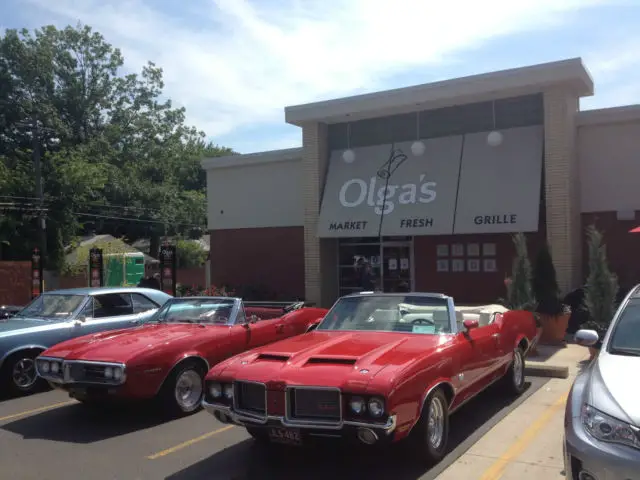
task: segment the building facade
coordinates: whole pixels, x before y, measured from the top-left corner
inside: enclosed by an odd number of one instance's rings
[[[302,297],[329,306],[339,295],[359,290],[353,262],[362,257],[371,264],[379,287],[387,291],[405,288],[448,293],[465,302],[488,302],[504,295],[504,279],[510,272],[513,255],[512,234],[525,232],[531,255],[546,241],[550,245],[561,289],[566,292],[582,283],[585,271],[585,228],[593,223],[605,233],[611,263],[623,287],[640,280],[640,237],[627,232],[639,222],[640,198],[635,182],[640,176],[640,105],[580,112],[579,98],[594,95],[593,81],[579,58],[479,75],[423,85],[285,108],[286,121],[302,129],[302,148],[203,160],[207,172],[208,220],[211,239],[211,283],[257,289],[282,298]]]

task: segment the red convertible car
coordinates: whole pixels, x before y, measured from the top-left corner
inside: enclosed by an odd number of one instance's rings
[[[321,436],[357,440],[365,444],[406,441],[418,458],[436,462],[446,454],[449,426],[449,415],[494,382],[503,382],[506,392],[516,395],[525,390],[524,359],[537,340],[535,320],[530,312],[503,310],[497,313],[471,308],[456,308],[452,298],[441,294],[382,294],[366,292],[343,297],[337,301],[317,327],[308,334],[285,340],[238,355],[216,365],[206,376],[204,408],[221,422],[242,425],[256,440],[300,445]]]
[[[211,366],[238,353],[303,333],[319,322],[326,313],[327,309],[307,308],[302,301],[283,308],[252,306],[245,306],[240,298],[222,297],[188,297],[170,299],[152,318],[140,327],[88,335],[60,343],[42,353],[36,360],[37,373],[53,386],[68,391],[71,397],[88,404],[110,399],[130,400],[158,398],[171,413],[188,414],[200,409],[203,393],[203,378]]]

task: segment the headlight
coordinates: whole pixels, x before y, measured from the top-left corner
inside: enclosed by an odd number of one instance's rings
[[[379,417],[383,415],[384,411],[384,400],[377,398],[371,398],[368,403],[368,408],[371,416],[375,417]]]
[[[47,373],[50,371],[50,366],[49,362],[43,361],[41,362],[40,363],[40,368],[41,372],[46,374]]]
[[[114,380],[118,380],[122,379],[123,375],[123,369],[119,367],[114,367],[113,370],[113,376]]]
[[[209,387],[209,392],[213,398],[220,398],[222,395],[222,388],[220,384],[218,383],[211,383]]]
[[[582,410],[581,420],[586,431],[596,439],[604,442],[617,443],[640,449],[640,442],[629,424],[609,416],[589,405],[585,404]]]
[[[353,397],[350,402],[350,405],[349,403],[351,409],[355,414],[359,414],[363,413],[366,409],[366,405],[364,400],[360,397]]]
[[[51,371],[53,374],[57,374],[59,372],[60,368],[60,364],[57,362],[52,362],[50,367]]]
[[[105,366],[104,374],[105,378],[109,379],[113,378],[113,368],[108,366],[106,368]]]
[[[230,399],[234,398],[233,397],[233,385],[231,384],[227,384],[225,385],[224,386],[223,391],[225,398]]]

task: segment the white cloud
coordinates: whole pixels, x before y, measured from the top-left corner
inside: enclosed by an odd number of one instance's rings
[[[80,21],[103,33],[109,41],[123,50],[129,68],[137,70],[148,59],[164,68],[167,95],[187,109],[189,120],[215,138],[243,126],[283,122],[283,106],[383,88],[386,78],[418,66],[447,64],[455,61],[456,55],[502,35],[554,27],[566,20],[564,14],[604,2],[593,0],[452,0],[446,1],[374,0],[213,0],[196,6],[184,2],[172,8],[181,9],[180,17],[154,8],[151,0],[146,4],[139,0],[56,0],[26,0],[48,20],[55,14],[65,24]],[[274,140],[273,144],[288,145],[293,137],[287,134],[282,140]],[[211,28],[194,27],[207,22]]]

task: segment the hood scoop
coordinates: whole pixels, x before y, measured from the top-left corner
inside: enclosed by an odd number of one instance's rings
[[[345,358],[337,357],[311,357],[307,362],[307,364],[314,364],[337,365],[353,365],[356,363],[356,359]]]
[[[255,359],[258,360],[272,361],[279,362],[286,362],[290,357],[286,355],[271,354],[263,353],[265,354],[261,354]]]

